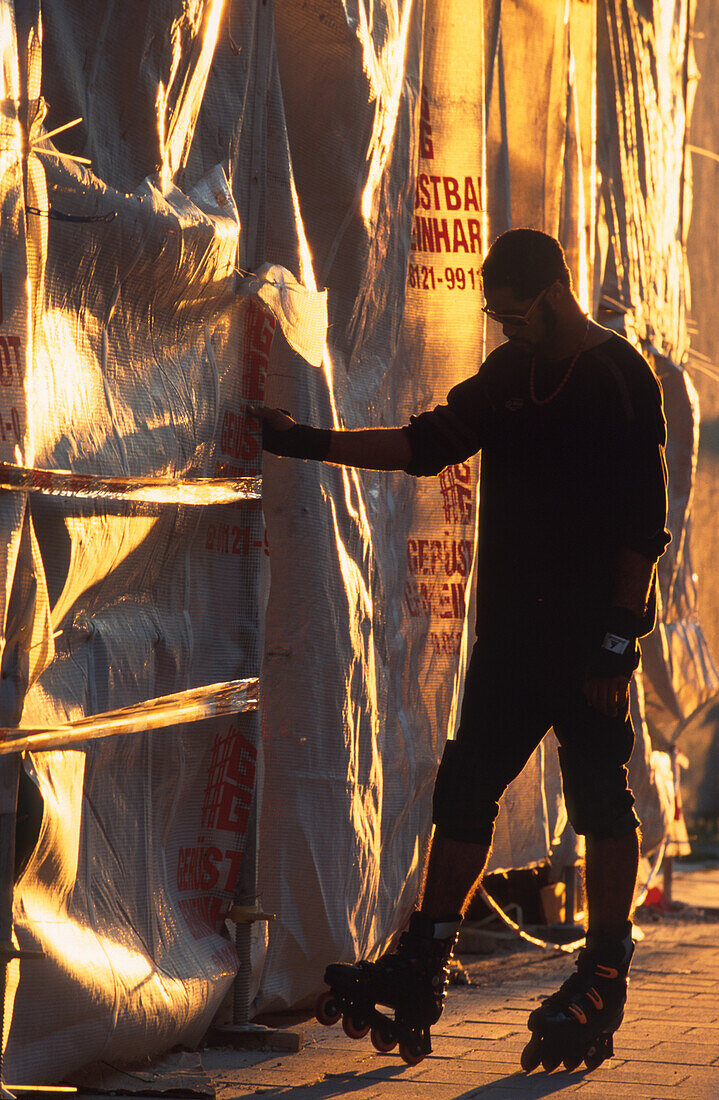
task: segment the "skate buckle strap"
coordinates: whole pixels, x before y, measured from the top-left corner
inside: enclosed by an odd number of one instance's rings
[[[617,969],[597,963],[595,967],[595,972],[596,976],[611,979],[615,979],[620,975]]]
[[[585,1025],[587,1024],[587,1017],[580,1007],[576,1003],[571,1003],[568,1007],[567,1011],[573,1015],[577,1019],[580,1024]]]
[[[433,928],[433,939],[443,941],[456,938],[461,926],[461,921],[455,920],[439,921],[434,923]]]
[[[601,1011],[603,1007],[603,1001],[600,995],[593,986],[586,990],[587,996],[596,1009]]]

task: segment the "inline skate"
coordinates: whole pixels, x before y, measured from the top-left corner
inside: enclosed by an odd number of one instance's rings
[[[545,1070],[551,1072],[562,1062],[567,1070],[574,1070],[582,1061],[591,1071],[613,1055],[613,1035],[622,1023],[626,1000],[629,968],[634,948],[628,923],[626,937],[621,940],[589,935],[576,961],[576,972],[552,995],[530,1014],[527,1025],[533,1035],[521,1054],[521,1067],[529,1073],[541,1063]]]
[[[398,1045],[401,1058],[409,1065],[417,1065],[431,1052],[430,1026],[437,1022],[442,1012],[448,983],[449,961],[459,932],[460,917],[437,923],[421,912],[414,912],[395,949],[386,952],[375,962],[360,961],[356,964],[334,964],[327,967],[324,978],[329,988],[317,1001],[317,1020],[329,1027],[341,1019],[345,1034],[358,1040],[370,1033],[372,1043],[379,1052],[388,1053]],[[393,1010],[393,1017],[378,1010],[377,1005]]]

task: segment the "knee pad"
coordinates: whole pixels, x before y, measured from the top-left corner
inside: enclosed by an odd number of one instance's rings
[[[615,818],[613,823],[586,829],[583,834],[589,839],[598,841],[610,839],[619,840],[640,828],[640,823],[633,809],[631,809]]]
[[[497,797],[487,790],[487,782],[477,761],[455,741],[447,741],[436,779],[433,798],[433,821],[439,834],[445,838],[470,843],[490,846],[496,817],[499,809]]]
[[[591,745],[584,753],[575,747],[570,751],[560,746],[559,752],[565,801],[569,820],[577,834],[600,839],[619,839],[639,827],[639,822],[633,809],[635,799],[628,785],[628,773],[625,765],[619,761],[617,752],[613,760],[609,753],[594,752],[595,746]]]
[[[569,821],[576,833],[596,840],[611,839],[620,839],[640,827],[639,821],[632,807],[634,802],[632,794],[628,791],[620,804],[603,804],[598,800],[583,799],[572,797],[572,792],[565,788],[565,802]]]

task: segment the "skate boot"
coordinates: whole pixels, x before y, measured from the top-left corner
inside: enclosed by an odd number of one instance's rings
[[[437,1022],[442,1012],[448,983],[449,962],[460,927],[460,917],[443,922],[434,922],[421,912],[414,912],[395,949],[385,953],[375,962],[360,961],[356,964],[332,964],[325,971],[325,981],[330,988],[317,1001],[317,1020],[329,1027],[341,1018],[344,1030],[349,1037],[359,1039],[371,1032],[371,1040],[378,1052],[387,1053],[398,1045],[401,1058],[409,1065],[416,1065],[431,1052],[430,1026]],[[377,1004],[394,1011],[394,1018],[377,1010]]]
[[[529,1015],[528,1024],[532,1037],[520,1056],[522,1068],[529,1073],[541,1063],[546,1071],[553,1071],[562,1061],[567,1070],[574,1070],[583,1060],[588,1070],[593,1070],[613,1055],[613,1034],[622,1022],[628,982],[628,973],[634,947],[631,937],[631,926],[628,922],[626,938],[620,940],[588,935],[585,948],[581,950],[576,962],[576,972],[551,996]]]

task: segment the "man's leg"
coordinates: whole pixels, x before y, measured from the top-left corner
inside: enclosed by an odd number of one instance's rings
[[[560,744],[559,754],[562,771],[565,801],[570,822],[578,834],[584,835],[586,843],[585,878],[590,934],[624,939],[632,907],[639,859],[638,820],[633,809],[634,799],[628,784],[627,764],[634,744],[634,732],[628,708],[620,715],[610,718],[588,704],[575,690],[566,700],[554,728]]]
[[[570,822],[586,841],[586,885],[589,921],[586,945],[577,958],[577,972],[529,1015],[528,1026],[533,1035],[520,1057],[523,1068],[529,1072],[541,1062],[549,1072],[561,1062],[570,1070],[583,1061],[591,1070],[613,1054],[613,1035],[622,1022],[633,949],[630,916],[638,864],[638,825],[625,766],[631,754],[634,735],[628,712],[613,719],[588,706],[575,692],[566,697],[553,726],[559,740],[565,799]]]
[[[435,833],[429,848],[421,897],[420,910],[433,920],[441,920],[453,915],[464,917],[474,894],[479,886],[489,851],[489,846],[449,839]]]
[[[586,836],[586,863],[585,878],[590,932],[622,939],[631,913],[638,868],[639,850],[639,840],[637,830],[632,831],[618,839],[611,838],[601,839]]]
[[[328,967],[324,978],[331,989],[318,1009],[320,1022],[331,1023],[340,1013],[349,1018],[348,1033],[364,1034],[366,1022],[377,1029],[372,1040],[379,1049],[389,1050],[398,1038],[401,1058],[413,1065],[431,1051],[430,1028],[441,1016],[449,977],[449,962],[464,916],[484,870],[502,793],[510,781],[519,773],[549,725],[538,675],[532,687],[533,661],[519,662],[513,636],[502,649],[494,636],[486,653],[475,645],[467,672],[457,739],[446,743],[434,788],[433,801],[434,836],[427,852],[421,907],[411,917],[397,944],[373,963],[339,964]],[[394,1022],[375,1013],[378,1004],[395,1010]],[[513,671],[519,663],[527,674],[516,677]]]
[[[589,921],[585,947],[576,959],[577,972],[529,1015],[528,1025],[532,1035],[521,1055],[521,1066],[529,1073],[541,1062],[547,1071],[553,1070],[563,1061],[567,1069],[573,1069],[583,1060],[589,1069],[594,1069],[613,1054],[613,1035],[622,1022],[626,999],[628,975],[634,948],[632,940],[630,916],[636,879],[639,847],[637,831],[632,828],[617,837],[586,837],[586,886]]]
[[[490,848],[500,799],[508,784],[519,774],[551,723],[543,690],[544,678],[533,648],[521,649],[520,640],[512,635],[503,640],[493,636],[489,645],[476,642],[466,674],[460,722],[456,738],[446,744],[436,780],[433,798],[434,835],[429,848],[420,911],[433,918],[464,917],[480,883]]]

